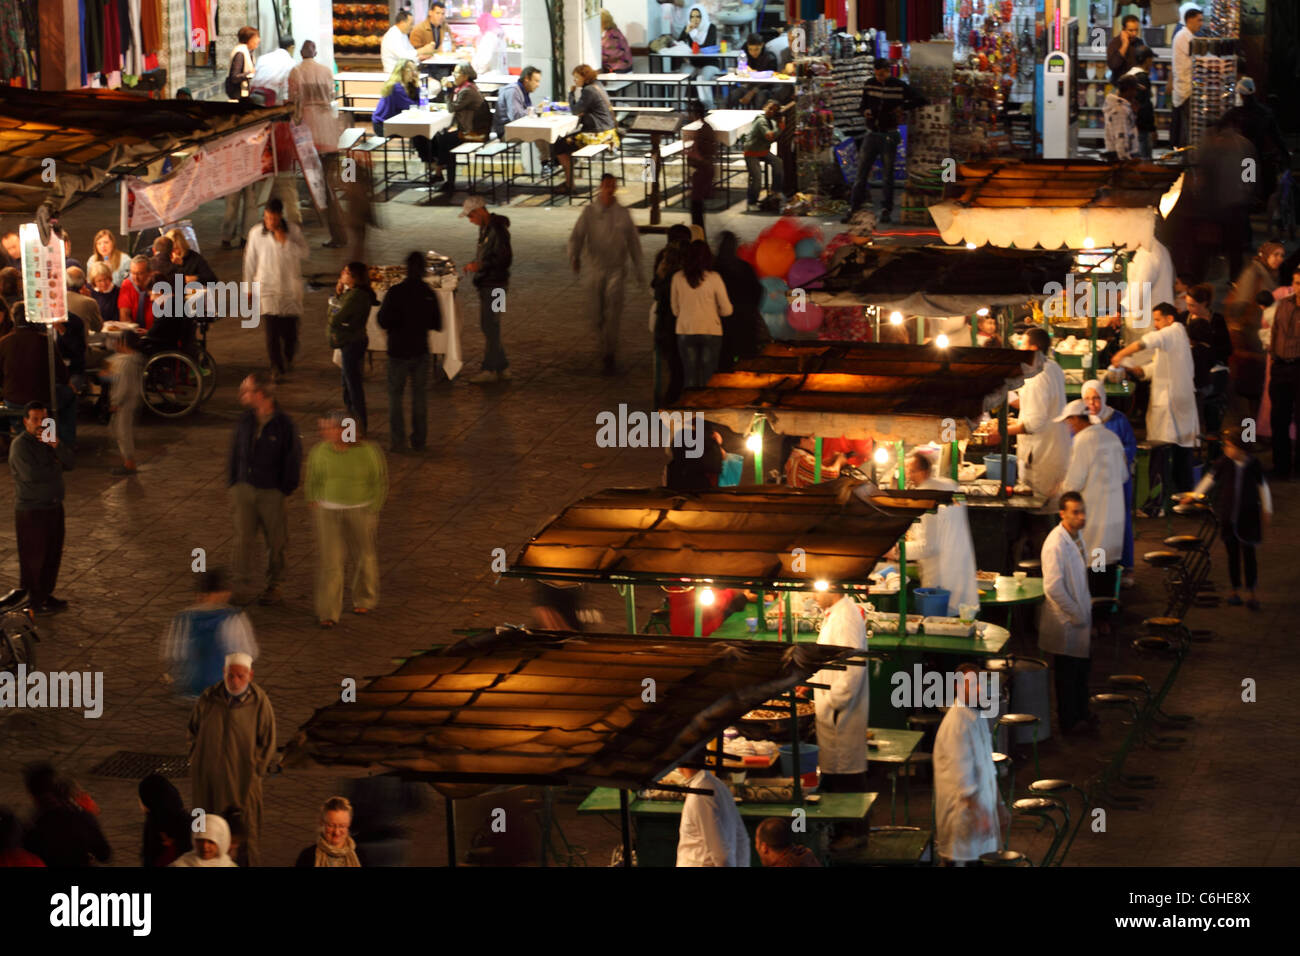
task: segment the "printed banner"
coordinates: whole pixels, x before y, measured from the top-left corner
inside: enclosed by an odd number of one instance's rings
[[[24,295],[25,316],[28,322],[50,324],[66,320],[65,253],[62,238],[52,234],[48,245],[41,245],[37,223],[24,223],[19,228]]]
[[[312,200],[318,210],[324,210],[327,205],[327,185],[322,164],[315,146],[311,130],[306,124],[296,125],[292,127],[293,140],[297,158],[302,168]]]
[[[274,169],[269,123],[253,129],[240,132],[201,147],[187,162],[160,180],[150,183],[137,177],[124,177],[122,193],[121,232],[125,234],[164,226],[186,216],[208,201],[224,197],[261,179]]]

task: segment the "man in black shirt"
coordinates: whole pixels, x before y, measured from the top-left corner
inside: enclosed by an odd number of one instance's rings
[[[876,58],[873,79],[865,84],[859,109],[866,118],[867,130],[860,148],[857,172],[851,196],[851,207],[845,222],[865,203],[870,202],[869,176],[877,158],[881,159],[884,201],[880,222],[891,222],[894,188],[894,164],[900,137],[898,127],[904,111],[926,105],[927,101],[914,92],[908,84],[889,75],[893,66],[887,58]]]
[[[1113,84],[1118,84],[1120,78],[1137,65],[1139,52],[1147,47],[1140,37],[1140,22],[1138,17],[1130,14],[1123,17],[1121,32],[1110,40],[1107,49],[1107,64],[1110,70],[1110,79]]]
[[[437,293],[424,281],[427,268],[424,254],[413,250],[406,259],[407,277],[386,293],[378,314],[378,325],[387,332],[388,386],[390,409],[390,452],[399,453],[405,450],[407,440],[403,411],[403,396],[407,378],[411,380],[412,397],[410,447],[418,452],[424,450],[427,436],[427,385],[429,369],[428,333],[442,330],[442,321]]]

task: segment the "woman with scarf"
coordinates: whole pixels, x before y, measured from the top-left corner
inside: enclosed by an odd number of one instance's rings
[[[355,843],[349,834],[354,812],[351,803],[344,797],[336,796],[328,799],[321,808],[320,829],[316,843],[304,849],[297,858],[295,867],[358,867],[362,865],[355,851]]]
[[[146,814],[141,853],[141,865],[145,867],[163,867],[171,865],[175,860],[192,849],[191,818],[184,805],[180,792],[162,774],[152,773],[140,781],[138,788],[140,805]]]
[[[1125,505],[1125,520],[1123,549],[1121,559],[1124,587],[1130,587],[1133,582],[1132,574],[1134,563],[1133,508],[1133,482],[1137,445],[1136,435],[1127,417],[1121,412],[1108,406],[1104,384],[1097,380],[1088,380],[1082,385],[1081,396],[1086,404],[1091,418],[1115,434],[1123,447],[1128,470],[1123,489]]]
[[[689,9],[687,26],[677,38],[679,42],[691,46],[693,52],[718,46],[716,27],[711,24],[707,13],[702,6],[697,4]],[[697,59],[680,64],[678,69],[685,68],[691,72],[691,78],[695,86],[695,96],[711,111],[714,107],[713,89],[711,81],[722,72],[719,62],[713,59]]]
[[[224,818],[214,813],[206,813],[198,818],[199,828],[193,831],[194,849],[180,857],[170,864],[171,867],[238,867],[229,855],[230,843],[230,829]]]

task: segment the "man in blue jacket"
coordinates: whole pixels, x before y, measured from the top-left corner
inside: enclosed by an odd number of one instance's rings
[[[266,605],[281,603],[287,536],[285,500],[299,486],[302,455],[301,443],[296,426],[275,400],[274,385],[265,373],[253,373],[240,384],[240,402],[248,409],[238,421],[228,461],[228,484],[231,490],[235,529],[235,603],[251,603],[253,590],[253,551],[259,529],[265,538],[268,555],[265,590],[260,594],[259,603]]]

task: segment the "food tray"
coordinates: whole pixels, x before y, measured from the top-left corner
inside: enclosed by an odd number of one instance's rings
[[[869,614],[867,620],[868,626],[874,630],[883,633],[897,633],[898,619],[898,614],[882,613]],[[924,619],[923,615],[907,614],[907,634],[919,634]]]
[[[928,617],[924,619],[925,634],[938,636],[973,637],[975,630],[974,622],[967,624],[962,622],[958,619],[946,617]]]

